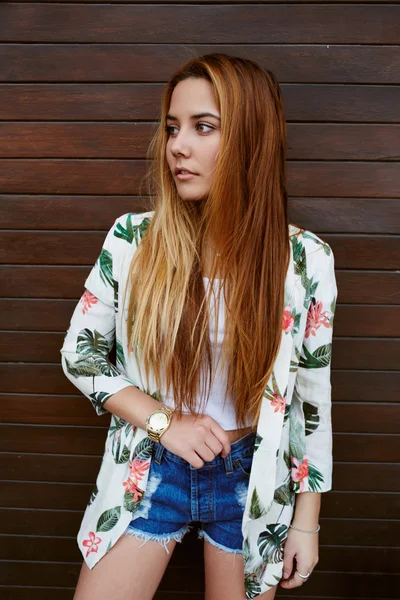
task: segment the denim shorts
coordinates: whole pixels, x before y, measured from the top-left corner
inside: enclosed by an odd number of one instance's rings
[[[254,430],[232,443],[230,452],[224,459],[220,454],[200,468],[195,468],[186,460],[168,450],[160,443],[154,442],[151,462],[146,491],[138,509],[134,514],[125,534],[144,540],[142,545],[150,540],[157,540],[169,554],[167,543],[172,539],[182,543],[183,536],[193,527],[189,524],[194,522],[201,527],[198,530],[198,538],[204,538],[222,551],[242,555],[243,536],[241,531],[243,514],[247,495],[256,431]]]

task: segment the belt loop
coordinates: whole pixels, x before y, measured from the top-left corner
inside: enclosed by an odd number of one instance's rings
[[[155,450],[154,460],[159,464],[161,463],[161,461],[163,454],[164,450],[164,446],[160,443],[156,442],[154,442]]]
[[[233,467],[231,453],[230,451],[227,456],[224,458],[224,462],[226,473],[229,474],[233,473]]]

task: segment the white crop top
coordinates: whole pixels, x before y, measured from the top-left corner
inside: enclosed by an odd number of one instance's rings
[[[207,404],[204,409],[204,413],[210,416],[218,422],[225,431],[239,429],[236,419],[232,399],[229,395],[224,405],[224,400],[227,382],[227,372],[221,372],[221,366],[219,366],[213,382]],[[224,335],[224,329],[225,309],[223,299],[223,294],[221,291],[219,306],[218,326],[217,357],[217,365],[221,354],[221,348]],[[216,330],[215,329],[214,297],[210,305],[210,337],[211,349],[215,341]],[[164,403],[174,408],[174,398],[169,394],[165,394],[164,399]],[[209,282],[209,277],[203,277],[204,281],[208,292]],[[196,410],[200,412],[200,399],[197,400]],[[214,279],[214,285],[220,285],[220,279]],[[249,426],[252,424],[249,417],[245,426]],[[189,413],[189,411],[183,406],[183,413]]]

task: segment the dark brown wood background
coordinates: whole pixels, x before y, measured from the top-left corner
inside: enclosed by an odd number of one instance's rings
[[[301,588],[280,595],[294,598],[389,599],[398,598],[400,553],[399,465],[400,211],[400,99],[399,4],[375,1],[333,2],[226,2],[78,2],[1,2],[0,9],[0,198],[1,202],[0,385],[1,426],[0,597],[7,599],[71,600],[82,560],[74,539],[98,469],[108,419],[96,417],[91,405],[62,374],[59,351],[73,310],[109,226],[120,213],[147,210],[147,199],[139,196],[151,126],[158,117],[161,90],[172,72],[193,54],[221,51],[254,59],[275,72],[282,85],[288,124],[288,180],[291,219],[323,237],[334,248],[339,293],[333,350],[334,490],[323,496],[320,562],[310,580]],[[191,533],[174,553],[156,599],[203,598],[202,545]]]

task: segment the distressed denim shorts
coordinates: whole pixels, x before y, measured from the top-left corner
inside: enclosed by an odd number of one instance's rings
[[[151,540],[159,541],[169,555],[167,544],[172,538],[181,543],[184,535],[193,527],[189,524],[194,521],[199,523],[198,538],[204,538],[223,551],[235,554],[242,554],[243,535],[241,530],[242,520],[248,488],[256,431],[252,431],[231,444],[231,452],[224,458],[219,454],[211,462],[205,462],[201,468],[195,468],[186,460],[168,450],[160,443],[154,442],[152,458],[145,494],[125,533],[145,541],[142,545]]]

